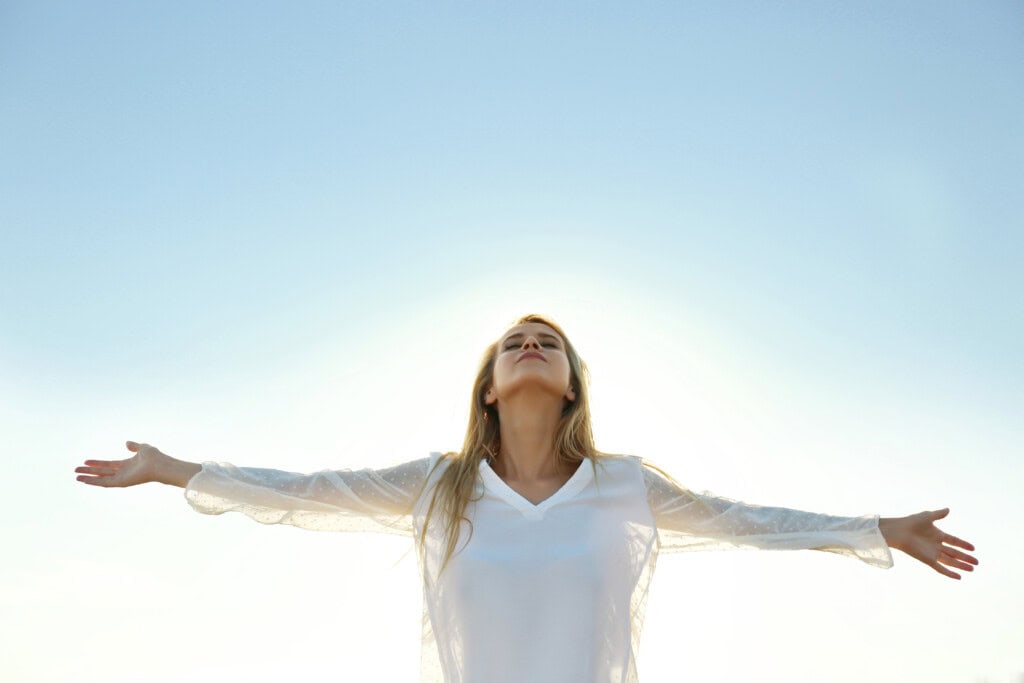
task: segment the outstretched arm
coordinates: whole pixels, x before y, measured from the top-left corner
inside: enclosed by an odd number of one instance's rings
[[[658,531],[660,549],[664,551],[715,550],[746,548],[785,550],[811,549],[831,552],[858,559],[878,568],[890,568],[893,563],[890,548],[880,530],[878,514],[850,517],[822,514],[781,507],[754,505],[707,493],[697,493],[683,486],[661,471],[644,466],[643,473],[649,505]]]
[[[88,460],[76,470],[82,483],[105,487],[125,487],[155,481],[184,488],[186,501],[198,512],[216,515],[231,511],[240,512],[263,524],[288,524],[307,529],[339,531],[384,531],[406,535],[414,533],[412,518],[414,504],[425,483],[435,455],[382,469],[324,470],[308,474],[263,468],[237,467],[229,463],[208,461],[199,464],[175,459],[144,443],[127,442],[128,449],[135,452],[135,456],[125,460]]]
[[[979,563],[976,558],[953,547],[971,551],[975,549],[971,543],[946,533],[934,526],[934,521],[945,517],[950,509],[927,511],[904,517],[882,518],[877,515],[857,517],[838,517],[783,508],[758,506],[691,491],[645,466],[644,475],[648,498],[664,550],[715,549],[733,547],[747,547],[787,549],[810,548],[851,555],[879,567],[893,566],[890,549],[895,548],[926,564],[945,576],[956,579],[962,578],[946,566],[970,572]]]
[[[959,580],[961,576],[947,568],[944,564],[964,571],[972,571],[979,562],[975,557],[955,549],[952,545],[974,552],[975,547],[971,543],[946,533],[934,526],[934,521],[947,517],[950,508],[934,511],[925,511],[909,516],[894,518],[880,518],[879,528],[888,545],[899,550],[924,563],[943,575]]]

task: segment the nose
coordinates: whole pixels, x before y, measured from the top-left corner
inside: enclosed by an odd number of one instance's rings
[[[524,351],[527,350],[535,350],[539,351],[541,347],[537,339],[533,336],[529,336],[525,338],[521,347]]]

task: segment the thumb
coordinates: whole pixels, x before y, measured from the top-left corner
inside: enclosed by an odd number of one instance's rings
[[[933,519],[941,519],[947,516],[949,512],[949,508],[945,508],[938,510],[931,512]]]
[[[137,451],[139,446],[139,444],[135,442],[128,440],[130,441],[126,441],[126,445],[129,451]]]

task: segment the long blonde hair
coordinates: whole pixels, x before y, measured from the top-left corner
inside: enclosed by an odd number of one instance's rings
[[[494,459],[500,451],[500,432],[497,408],[485,403],[485,394],[492,383],[494,366],[500,343],[500,337],[484,350],[473,386],[469,419],[462,450],[443,454],[450,464],[438,479],[420,534],[419,549],[422,557],[429,521],[436,508],[442,514],[445,532],[445,552],[438,573],[439,577],[457,548],[462,519],[469,523],[472,534],[472,522],[465,514],[473,492],[481,459]],[[576,398],[565,406],[555,435],[554,451],[560,468],[570,469],[588,458],[594,467],[597,459],[608,455],[597,450],[593,439],[589,399],[589,371],[562,329],[550,319],[538,314],[528,314],[515,321],[514,325],[530,322],[542,323],[554,329],[562,338],[570,367],[570,379]]]

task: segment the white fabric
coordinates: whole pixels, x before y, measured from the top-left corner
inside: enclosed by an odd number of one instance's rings
[[[892,567],[892,557],[878,528],[878,516],[839,517],[782,508],[755,506],[680,488],[632,456],[613,456],[582,464],[562,488],[536,506],[513,490],[483,461],[474,498],[466,510],[473,527],[464,523],[456,553],[439,579],[437,573],[445,549],[440,517],[436,512],[427,531],[421,568],[424,578],[424,625],[420,680],[453,683],[635,683],[637,654],[647,591],[659,551],[736,548],[815,549],[843,554],[882,568]],[[315,530],[378,531],[419,535],[433,487],[448,461],[434,452],[429,457],[381,470],[325,470],[308,475],[206,462],[185,488],[186,500],[199,512],[210,514],[239,511],[262,523],[284,523]]]

